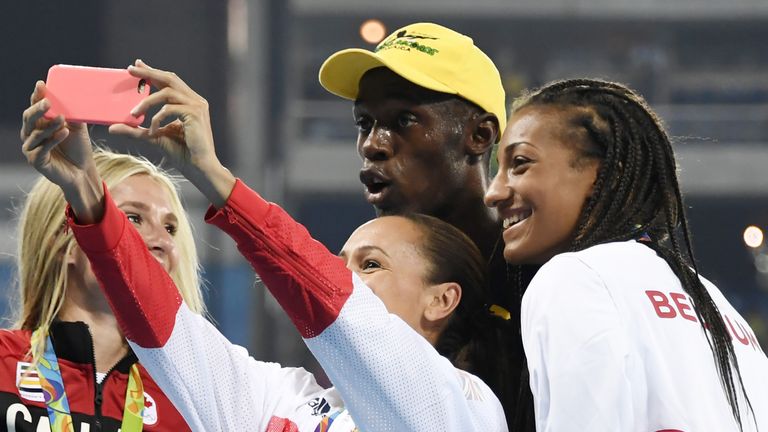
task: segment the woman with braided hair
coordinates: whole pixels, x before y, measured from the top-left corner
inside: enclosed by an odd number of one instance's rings
[[[658,117],[638,94],[620,84],[585,79],[556,82],[524,95],[513,104],[510,122],[501,140],[498,154],[499,170],[486,196],[487,205],[497,208],[503,221],[504,255],[508,263],[542,265],[527,287],[521,286],[521,328],[530,386],[520,389],[531,404],[521,403],[510,430],[532,430],[532,418],[538,431],[693,431],[768,430],[768,360],[749,326],[713,284],[699,275],[694,259],[671,143]]]

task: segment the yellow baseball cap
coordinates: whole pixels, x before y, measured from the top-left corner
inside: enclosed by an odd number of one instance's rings
[[[357,98],[360,80],[367,71],[379,67],[386,67],[412,83],[434,91],[457,95],[476,104],[488,112],[495,114],[499,121],[500,135],[506,124],[506,113],[505,94],[499,72],[490,58],[473,44],[473,40],[469,37],[434,23],[414,23],[397,30],[377,46],[373,52],[362,49],[345,49],[332,54],[322,65],[319,72],[320,83],[330,92],[341,97],[352,100]]]

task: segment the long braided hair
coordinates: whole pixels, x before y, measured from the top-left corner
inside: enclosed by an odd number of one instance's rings
[[[566,126],[586,137],[578,157],[598,159],[600,163],[592,194],[585,202],[570,245],[570,251],[578,251],[597,244],[651,237],[643,242],[665,260],[679,279],[685,292],[691,297],[698,320],[710,346],[722,385],[734,418],[743,431],[742,419],[737,392],[739,386],[751,411],[752,406],[744,390],[738,363],[728,331],[717,306],[700,280],[692,249],[689,229],[676,172],[676,165],[671,143],[660,119],[641,96],[621,84],[598,80],[577,79],[554,82],[518,98],[512,107],[512,113],[524,107],[547,106],[562,108],[568,119]],[[522,373],[519,407],[514,424],[522,430],[532,430],[532,400],[525,367]]]

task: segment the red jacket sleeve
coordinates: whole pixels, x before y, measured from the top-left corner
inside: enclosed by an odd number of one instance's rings
[[[183,300],[171,277],[157,261],[148,249],[143,239],[114,202],[106,187],[104,187],[105,212],[101,221],[91,225],[78,225],[70,208],[67,208],[67,222],[79,245],[91,263],[92,269],[101,286],[116,317],[127,338],[144,347],[159,347],[165,344],[172,331],[177,310]]]
[[[220,228],[234,239],[239,250],[250,263],[293,322],[304,338],[310,338],[319,334],[333,322],[352,291],[352,276],[341,259],[330,252],[320,243],[312,238],[305,228],[293,219],[280,207],[266,201],[257,193],[238,180],[225,206],[218,210],[211,207],[206,215],[206,221]]]

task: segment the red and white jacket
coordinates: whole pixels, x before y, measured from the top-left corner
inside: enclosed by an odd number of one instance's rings
[[[104,218],[98,225],[78,226],[70,219],[70,226],[87,256],[134,351],[194,430],[287,432],[292,431],[382,431],[507,431],[500,402],[479,378],[455,368],[422,337],[396,316],[388,313],[384,305],[361,280],[282,209],[266,201],[238,180],[225,207],[219,210],[211,208],[205,218],[229,234],[294,323],[336,387],[323,390],[307,371],[256,361],[242,348],[229,343],[205,318],[189,311],[170,278],[149,252],[139,235],[107,195]]]
[[[55,321],[50,327],[50,335],[58,359],[75,429],[78,432],[116,432],[120,430],[123,413],[129,368],[138,361],[134,354],[130,353],[116,364],[100,384],[96,383],[92,335],[84,322]],[[0,432],[31,432],[50,431],[48,415],[40,383],[29,356],[31,332],[26,330],[0,330],[0,411],[4,417],[0,422]],[[145,431],[164,431],[181,432],[190,430],[183,418],[141,365],[138,366],[144,390],[145,404],[143,416]]]

